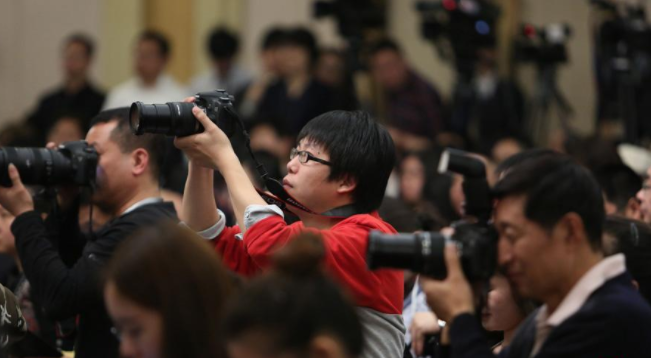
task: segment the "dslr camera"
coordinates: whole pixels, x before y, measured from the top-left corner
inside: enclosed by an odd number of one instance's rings
[[[236,116],[232,106],[233,97],[223,90],[216,90],[196,94],[194,103],[178,102],[170,102],[163,104],[145,104],[141,102],[135,102],[131,105],[129,117],[132,131],[137,135],[142,135],[146,133],[164,134],[168,136],[186,136],[202,132],[204,128],[192,113],[192,108],[197,105],[229,138],[234,133]]]
[[[36,148],[6,147],[0,148],[0,185],[7,187],[13,186],[8,174],[8,164],[13,163],[18,170],[23,183],[27,185],[36,185],[49,186],[73,183],[80,186],[91,186],[95,182],[98,157],[96,150],[85,141],[75,141],[61,144],[56,149]]]
[[[464,176],[463,189],[466,199],[464,206],[464,219],[453,223],[454,233],[451,237],[435,232],[388,234],[376,231],[370,232],[367,253],[367,264],[370,269],[388,268],[409,270],[439,279],[447,277],[447,272],[444,254],[445,245],[450,242],[457,246],[464,274],[470,282],[486,281],[494,274],[497,261],[497,245],[498,235],[491,223],[492,209],[492,195],[486,178],[485,165],[478,159],[470,156],[463,151],[448,149],[443,152],[439,164],[439,173],[451,171]]]

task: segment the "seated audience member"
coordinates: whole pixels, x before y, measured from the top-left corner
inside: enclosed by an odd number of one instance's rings
[[[632,278],[626,270],[624,256],[619,254],[604,258],[602,243],[603,224],[605,217],[601,190],[589,171],[564,155],[550,154],[531,159],[508,169],[494,189],[497,201],[493,220],[499,233],[498,262],[518,295],[541,302],[542,306],[531,314],[522,324],[509,346],[500,352],[500,357],[646,357],[651,348],[651,308],[631,284]],[[493,357],[490,348],[485,342],[473,314],[475,310],[471,288],[462,271],[457,249],[452,245],[447,245],[445,255],[448,274],[446,280],[440,281],[421,277],[421,284],[433,311],[450,325],[451,353],[456,357]]]
[[[304,206],[306,211],[290,208],[301,221],[288,225],[283,219],[283,213],[276,205],[267,205],[255,189],[234,153],[227,136],[197,108],[192,111],[206,129],[204,133],[176,139],[176,143],[191,159],[183,205],[185,222],[196,231],[203,230],[202,236],[213,239],[227,266],[236,272],[251,275],[268,267],[270,255],[277,249],[292,241],[299,232],[310,232],[322,234],[326,247],[326,270],[354,296],[366,338],[364,357],[396,357],[402,355],[404,348],[404,328],[402,320],[403,272],[392,270],[369,271],[366,262],[366,248],[370,229],[395,234],[394,229],[377,215],[395,159],[394,147],[388,132],[364,112],[331,111],[312,119],[301,131],[287,166],[288,173],[283,180],[284,190]],[[214,198],[208,194],[212,188],[213,169],[218,169],[226,181],[239,227],[225,227],[225,218],[215,210]],[[244,233],[242,240],[237,238],[240,232]]]
[[[357,98],[353,74],[350,68],[350,62],[345,53],[335,49],[324,49],[320,51],[315,70],[315,78],[322,83],[330,87],[334,91],[333,108],[340,110],[356,110],[359,106]]]
[[[199,240],[193,232],[174,223],[167,223],[141,230],[123,242],[117,249],[108,264],[105,277],[104,296],[107,309],[114,323],[116,333],[120,339],[120,357],[174,358],[195,357],[215,358],[227,357],[220,331],[224,304],[231,294],[233,287],[227,271],[207,244]]]
[[[67,38],[63,50],[63,83],[57,88],[41,97],[36,109],[27,117],[27,122],[36,133],[39,145],[45,145],[46,136],[59,117],[66,115],[72,116],[79,119],[82,130],[82,136],[88,129],[92,118],[100,112],[106,95],[90,82],[89,74],[95,47],[93,41],[85,35],[75,34]]]
[[[361,326],[356,312],[350,300],[326,273],[323,268],[327,256],[322,238],[318,235],[305,233],[300,235],[274,255],[271,272],[255,279],[245,286],[240,293],[232,298],[227,306],[223,330],[227,343],[228,353],[231,358],[279,357],[294,358],[360,358],[364,343]]]
[[[229,94],[234,95],[241,93],[249,84],[252,79],[251,74],[236,64],[236,58],[239,48],[239,40],[236,35],[223,27],[213,29],[206,44],[206,49],[210,56],[211,63],[211,67],[209,71],[195,77],[190,84],[190,94],[193,95],[199,92],[212,91],[218,89],[226,90]]]
[[[369,64],[372,77],[382,89],[384,102],[386,106],[386,116],[390,127],[395,130],[422,139],[431,141],[444,130],[444,123],[441,97],[434,87],[411,69],[400,47],[393,40],[385,39],[374,44],[369,51]],[[410,143],[396,143],[397,147],[401,148]]]
[[[618,164],[614,165],[610,165],[597,169],[594,174],[604,193],[605,209],[607,215],[617,215],[634,219],[641,219],[640,214],[640,204],[635,197],[637,193],[642,187],[642,179],[630,168],[623,164]]]
[[[520,153],[526,149],[523,143],[515,138],[508,137],[499,140],[494,145],[491,150],[491,159],[498,165],[505,160],[514,155]]]
[[[608,216],[604,226],[604,236],[603,240],[604,252],[608,257],[622,252],[625,256],[627,269],[631,274],[635,286],[646,300],[651,303],[651,265],[649,265],[651,257],[651,227],[646,223],[617,216]]]
[[[0,204],[16,217],[11,227],[20,260],[26,277],[30,283],[33,297],[43,308],[49,318],[59,320],[73,317],[78,319],[78,333],[75,348],[75,357],[113,358],[117,355],[118,342],[110,330],[111,324],[105,309],[100,286],[100,273],[117,245],[138,228],[156,224],[161,221],[176,219],[176,214],[171,203],[165,203],[161,197],[158,180],[162,158],[160,149],[163,145],[163,138],[156,135],[134,136],[129,126],[128,109],[123,108],[102,112],[93,120],[93,124],[86,137],[87,142],[95,148],[98,154],[96,186],[92,198],[93,202],[111,216],[112,220],[92,235],[84,235],[79,226],[79,196],[73,192],[60,190],[57,210],[50,213],[45,221],[35,209],[32,197],[22,183],[17,168],[11,163],[8,171],[13,187],[0,187]]]
[[[56,146],[65,142],[76,141],[82,140],[85,135],[85,131],[79,119],[71,116],[63,116],[55,121],[47,134],[46,143],[54,143]]]
[[[316,40],[310,31],[303,28],[295,28],[286,32],[277,46],[276,53],[280,77],[278,81],[269,86],[261,99],[256,112],[255,119],[265,121],[276,121],[276,126],[284,128],[293,138],[297,135],[306,123],[315,117],[333,109],[333,94],[331,89],[315,79],[313,73],[318,54],[318,50]]]

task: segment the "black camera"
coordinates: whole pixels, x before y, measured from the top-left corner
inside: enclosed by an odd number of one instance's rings
[[[131,128],[136,135],[148,133],[164,134],[170,136],[186,136],[202,132],[204,128],[192,113],[192,107],[197,106],[203,110],[210,119],[229,137],[234,133],[235,125],[235,115],[232,107],[233,97],[223,90],[216,90],[196,94],[194,103],[178,102],[170,102],[163,104],[145,104],[141,102],[134,102],[131,106],[129,115]]]
[[[489,186],[486,180],[485,166],[479,159],[469,156],[464,152],[447,148],[441,157],[439,164],[439,172],[453,171],[464,176],[463,190],[466,197],[464,220],[453,223],[454,233],[450,238],[438,232],[430,232],[389,234],[373,231],[369,234],[369,242],[367,252],[367,264],[370,269],[387,268],[406,269],[439,279],[444,279],[447,275],[444,253],[445,244],[451,242],[458,246],[462,267],[465,275],[471,282],[487,280],[494,274],[497,261],[497,245],[498,235],[491,223],[492,207],[492,198]]]
[[[556,23],[538,27],[531,24],[525,24],[521,26],[521,31],[520,36],[516,39],[515,44],[516,57],[519,61],[536,63],[541,64],[558,64],[567,62],[568,58],[567,47],[567,42],[571,34],[571,28],[566,24]]]
[[[85,141],[75,141],[61,144],[57,149],[9,147],[0,148],[0,185],[7,187],[13,186],[8,174],[8,164],[13,163],[18,170],[23,183],[29,185],[38,185],[49,186],[61,184],[76,184],[82,186],[90,186],[95,182],[98,157],[96,150]]]

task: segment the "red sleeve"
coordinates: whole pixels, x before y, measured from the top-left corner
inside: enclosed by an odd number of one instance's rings
[[[260,221],[247,230],[243,240],[248,253],[256,265],[263,269],[269,265],[269,258],[275,250],[284,245],[299,232],[311,231],[319,234],[323,237],[326,248],[326,268],[336,281],[346,288],[354,298],[358,306],[371,308],[384,313],[397,314],[402,313],[403,287],[403,275],[401,271],[393,270],[383,270],[371,271],[367,268],[366,259],[366,250],[368,242],[368,234],[372,229],[390,233],[395,231],[392,227],[377,217],[370,215],[357,215],[344,220],[327,230],[321,230],[306,228],[300,223],[287,225],[280,216],[273,216]]]
[[[224,229],[215,239],[211,240],[214,246],[215,251],[219,253],[224,264],[231,270],[243,276],[251,276],[260,271],[256,264],[255,265],[242,240],[237,238],[236,235],[241,233],[238,226],[234,226],[232,227],[225,227]]]

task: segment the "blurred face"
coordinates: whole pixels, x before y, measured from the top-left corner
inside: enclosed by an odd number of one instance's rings
[[[640,202],[640,208],[642,220],[648,223],[651,223],[651,167],[647,171],[647,178],[644,182],[642,187],[638,193],[637,193],[636,197]]]
[[[425,169],[421,161],[415,156],[408,156],[401,162],[401,172],[400,183],[402,199],[408,203],[415,203],[420,201],[421,199],[423,188],[425,184]]]
[[[48,134],[47,142],[53,142],[57,144],[57,145],[65,142],[82,140],[83,134],[82,129],[78,121],[72,118],[60,118],[54,125]]]
[[[496,205],[495,216],[495,224],[499,233],[498,260],[514,289],[523,297],[535,299],[542,301],[557,291],[557,287],[571,271],[571,265],[573,261],[572,252],[564,244],[564,239],[557,226],[550,230],[546,230],[538,224],[526,218],[524,212],[525,196],[511,196],[500,200]]]
[[[407,66],[402,56],[394,51],[388,50],[382,50],[375,54],[371,59],[371,72],[375,81],[386,90],[393,91],[400,89],[407,79]]]
[[[93,195],[93,201],[104,210],[108,213],[113,213],[118,208],[133,189],[133,176],[131,170],[131,165],[132,161],[129,153],[122,153],[117,143],[111,139],[111,131],[117,127],[117,121],[110,121],[110,122],[97,124],[90,129],[86,137],[86,141],[95,148],[99,156],[97,168],[97,188]]]
[[[463,214],[463,206],[465,199],[465,195],[463,191],[463,177],[457,174],[453,174],[452,184],[450,188],[450,202],[452,206],[456,213],[462,216]]]
[[[277,49],[272,47],[261,52],[260,57],[262,62],[263,70],[273,75],[280,75],[279,70],[280,71],[279,67],[278,53]]]
[[[104,292],[104,296],[108,312],[112,319],[115,327],[119,333],[120,347],[120,353],[121,357],[132,358],[155,358],[162,357],[163,323],[161,314],[153,310],[144,307],[123,296],[117,289],[113,283],[109,282],[106,287]]]
[[[136,72],[144,81],[154,81],[164,70],[166,63],[166,58],[161,53],[158,45],[155,41],[147,40],[138,42],[135,55]]]
[[[344,64],[342,60],[338,55],[331,53],[325,53],[319,57],[315,75],[317,79],[324,84],[334,87],[340,86],[344,81]]]
[[[0,207],[0,253],[11,254],[9,255],[16,253],[15,242],[15,238],[13,234],[10,229],[15,217],[10,213],[2,207]]]
[[[309,70],[309,54],[307,50],[302,47],[291,45],[286,45],[278,47],[277,52],[278,65],[282,76],[292,76],[304,73]]]
[[[519,308],[513,298],[510,285],[508,281],[504,276],[497,274],[492,277],[490,281],[490,290],[488,294],[486,305],[482,311],[482,323],[485,329],[489,331],[507,331],[515,329],[524,318]]]
[[[301,163],[298,155],[287,163],[287,174],[283,180],[283,185],[285,189],[289,194],[312,210],[318,212],[324,212],[333,208],[333,197],[337,196],[337,192],[339,185],[339,181],[329,181],[330,169],[327,165],[310,160],[306,163]],[[327,161],[330,159],[329,154],[320,146],[303,139],[296,149],[300,151],[307,151],[315,157]]]
[[[87,54],[85,46],[77,42],[71,42],[65,47],[63,55],[63,66],[66,77],[74,77],[85,76],[88,70],[90,63],[90,59]]]

